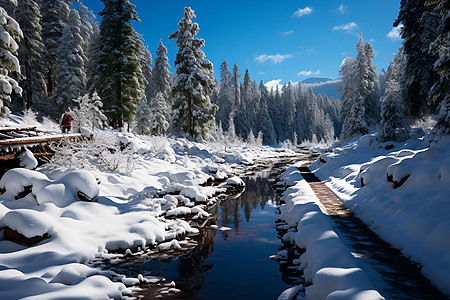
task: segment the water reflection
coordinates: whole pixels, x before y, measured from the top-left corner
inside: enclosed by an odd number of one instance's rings
[[[246,189],[241,195],[223,200],[216,208],[215,219],[210,220],[210,224],[233,228],[229,231],[219,231],[206,226],[195,239],[198,245],[186,253],[178,257],[156,257],[142,264],[139,268],[144,272],[165,277],[168,282],[175,281],[179,293],[162,294],[164,299],[276,299],[292,282],[287,275],[283,276],[279,271],[286,267],[280,267],[276,261],[270,260],[269,256],[276,253],[282,245],[278,238],[275,223],[277,216],[276,211],[279,204],[272,186],[275,171],[263,177],[254,177],[244,178]],[[144,297],[149,299],[154,297],[155,293],[143,292]]]

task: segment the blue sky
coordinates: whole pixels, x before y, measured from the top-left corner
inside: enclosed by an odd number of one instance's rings
[[[388,67],[389,62],[401,45],[401,41],[395,33],[392,25],[398,14],[400,0],[380,0],[372,1],[366,0],[338,1],[332,0],[284,1],[211,0],[207,1],[199,0],[169,0],[165,1],[131,0],[135,6],[141,22],[133,24],[137,31],[144,36],[145,42],[154,56],[161,37],[168,50],[169,61],[172,66],[177,48],[174,41],[168,39],[169,34],[176,30],[185,6],[190,6],[195,11],[200,29],[198,36],[205,39],[206,45],[203,49],[207,57],[214,65],[216,76],[219,77],[219,66],[225,58],[230,66],[237,62],[242,74],[248,69],[253,80],[268,82],[274,80],[279,80],[283,83],[291,80],[295,82],[311,77],[322,77],[337,78],[341,61],[347,56],[356,57],[355,45],[361,32],[365,41],[371,43],[375,52],[374,63],[378,66],[377,71]],[[103,9],[101,0],[84,0],[83,3],[96,13]]]

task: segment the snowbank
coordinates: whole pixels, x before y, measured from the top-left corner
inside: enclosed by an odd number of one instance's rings
[[[187,213],[194,219],[206,219],[210,216],[205,210],[206,205],[215,201],[214,195],[226,189],[216,186],[204,186],[208,181],[225,180],[233,175],[233,168],[242,163],[249,163],[258,158],[281,156],[287,154],[268,147],[244,147],[237,145],[227,145],[227,151],[182,139],[140,136],[129,133],[106,131],[94,132],[92,140],[85,140],[60,147],[51,164],[38,167],[36,171],[21,168],[8,171],[0,180],[0,267],[0,291],[0,299],[15,299],[28,297],[32,299],[78,298],[89,299],[120,298],[132,293],[127,287],[148,281],[155,282],[163,279],[134,278],[127,278],[111,271],[90,267],[89,262],[94,259],[107,260],[118,256],[129,255],[153,246],[162,250],[179,249],[184,244],[176,238],[198,234],[199,230],[180,218]],[[28,236],[50,232],[50,238],[31,247],[21,246],[4,239],[4,228],[6,224]],[[37,124],[40,130],[59,130],[58,124]],[[8,126],[18,126],[22,123],[19,117],[11,115]],[[233,178],[233,182],[242,184],[239,178]]]
[[[301,255],[299,270],[303,271],[305,282],[313,284],[306,288],[306,298],[311,299],[382,299],[384,298],[377,292],[367,276],[357,263],[350,252],[342,243],[338,236],[334,231],[329,219],[321,210],[321,204],[307,182],[302,177],[298,169],[294,165],[284,173],[282,180],[292,185],[284,193],[282,198],[285,202],[280,209],[280,219],[285,221],[290,228],[296,228],[296,231],[290,231],[282,238],[307,251]],[[284,298],[291,293],[286,292],[279,297]]]
[[[378,143],[376,134],[368,135],[353,140],[323,155],[310,166],[319,179],[328,181],[327,185],[335,192],[347,207],[353,211],[371,227],[377,234],[397,248],[406,256],[423,266],[422,273],[427,277],[443,292],[450,296],[450,240],[448,236],[450,229],[450,204],[448,200],[450,192],[450,143],[433,143],[429,148],[419,131],[414,138],[403,143]]]

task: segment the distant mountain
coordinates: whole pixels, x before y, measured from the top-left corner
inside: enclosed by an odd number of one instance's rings
[[[325,78],[311,77],[313,78],[309,78],[302,81],[302,83],[307,84],[313,84],[326,82],[331,81],[333,81],[333,79],[329,78]]]
[[[310,86],[313,90],[314,94],[318,95],[319,94],[324,95],[325,93],[329,97],[334,97],[338,99],[340,98],[340,94],[337,91],[338,88],[341,82],[341,79],[319,78],[309,78],[303,81],[302,82],[302,89],[307,90]]]

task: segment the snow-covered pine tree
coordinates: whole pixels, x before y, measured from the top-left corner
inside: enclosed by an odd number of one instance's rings
[[[276,137],[274,128],[272,120],[269,114],[267,102],[269,101],[270,94],[267,88],[264,84],[262,79],[259,86],[259,89],[261,96],[259,107],[258,112],[257,110],[256,124],[255,124],[257,132],[261,133],[263,138],[263,142],[266,144],[272,145],[276,143]]]
[[[195,139],[200,135],[205,135],[214,123],[214,116],[217,107],[210,102],[210,97],[215,86],[215,83],[212,63],[205,58],[205,54],[201,49],[205,43],[204,39],[195,38],[199,30],[198,24],[192,22],[192,18],[196,17],[193,10],[189,7],[184,8],[184,15],[178,23],[179,28],[168,37],[171,39],[176,39],[176,44],[179,49],[176,54],[175,67],[175,73],[173,87],[175,118],[175,122],[174,126],[176,131],[183,131],[190,137]]]
[[[405,108],[402,101],[400,86],[398,82],[393,79],[391,79],[386,85],[385,93],[382,99],[381,108],[381,128],[380,135],[384,141],[396,141],[400,142],[409,138],[409,133],[406,121],[406,117]]]
[[[172,74],[169,70],[170,64],[169,66],[169,61],[167,55],[167,48],[163,44],[161,39],[156,52],[156,57],[154,61],[153,74],[153,81],[152,79],[153,87],[152,89],[155,96],[159,92],[163,94],[167,102],[169,103],[168,100],[171,92],[172,78]]]
[[[20,65],[17,57],[18,43],[23,36],[19,25],[13,18],[9,16],[5,9],[0,6],[0,81],[1,85],[0,94],[0,118],[4,117],[10,112],[6,104],[11,101],[11,95],[13,92],[20,95],[22,91],[16,80],[9,76],[11,72],[16,72],[20,74]]]
[[[436,52],[430,53],[429,49],[430,45],[437,37],[439,24],[439,17],[438,13],[434,11],[434,4],[426,5],[427,1],[419,0],[401,0],[399,15],[393,26],[402,24],[401,35],[403,39],[403,50],[406,58],[405,63],[405,68],[401,78],[400,83],[403,100],[413,118],[421,118],[423,115],[433,111],[433,107],[428,106],[428,94],[431,88],[437,81],[439,77],[433,69],[433,67],[437,59]]]
[[[216,116],[216,122],[220,122],[223,127],[223,131],[227,131],[229,124],[228,125],[230,115],[234,107],[233,100],[233,94],[232,75],[228,68],[228,63],[224,59],[220,67],[220,88],[218,98],[218,110]]]
[[[372,61],[374,55],[372,48],[367,42],[365,45],[361,35],[356,45],[357,57],[354,61],[350,58],[346,58],[341,65],[340,73],[342,80],[340,89],[342,93],[341,118],[342,126],[341,139],[346,140],[369,132],[369,128],[374,126],[378,123],[379,113],[379,79]]]
[[[364,105],[365,103],[364,99],[361,98],[354,100],[350,109],[349,117],[345,119],[342,126],[342,130],[340,138],[342,141],[346,141],[358,136],[366,134],[369,132],[367,123],[364,117],[365,115],[365,109]]]
[[[438,140],[438,135],[450,134],[450,45],[450,2],[447,0],[442,1],[430,0],[426,5],[435,5],[435,11],[439,13],[440,19],[438,30],[438,34],[435,40],[430,47],[430,52],[438,57],[433,69],[439,74],[439,80],[434,85],[429,94],[431,102],[438,104],[437,122],[432,132],[432,138]]]
[[[152,134],[152,125],[150,108],[146,101],[143,100],[139,101],[137,105],[135,117],[135,120],[136,124],[133,130],[135,133],[143,135],[148,135]]]
[[[150,121],[151,125],[151,129],[150,133],[153,135],[166,135],[169,129],[170,113],[170,109],[167,102],[166,98],[162,92],[158,92],[149,102],[149,114],[147,117]]]
[[[239,79],[243,76],[238,72],[240,71],[238,65],[235,63],[233,67],[232,74],[232,86],[234,90],[234,97],[233,101],[235,108],[239,105],[241,101],[240,88],[239,83]]]
[[[148,99],[153,96],[153,91],[152,93],[153,86],[152,82],[153,78],[153,74],[151,64],[152,66],[152,57],[151,53],[148,48],[147,48],[140,39],[139,54],[139,60],[141,67],[143,78],[143,85],[141,86],[143,98],[148,103]]]
[[[282,121],[283,123],[282,116],[280,107],[281,105],[281,96],[279,91],[278,84],[275,89],[271,94],[270,101],[268,104],[269,115],[270,115],[272,119],[275,132],[276,139],[276,143],[281,141],[282,131]]]
[[[105,115],[100,110],[103,104],[100,98],[95,91],[90,98],[88,94],[81,95],[77,98],[72,100],[78,105],[72,109],[73,127],[73,132],[81,132],[82,128],[84,128],[92,131],[96,128],[100,128],[107,119]]]
[[[42,33],[40,8],[35,0],[18,0],[18,5],[16,11],[16,19],[20,26],[24,37],[19,46],[19,59],[21,66],[21,73],[25,76],[21,83],[24,93],[24,103],[26,108],[30,108],[33,102],[38,100],[44,96],[46,91],[44,79],[43,60],[43,53],[44,45],[42,41]]]
[[[89,91],[95,91],[96,89],[104,104],[103,109],[108,118],[108,121],[114,128],[123,127],[125,122],[131,121],[136,109],[136,104],[142,97],[143,76],[139,59],[139,48],[141,45],[140,37],[135,31],[131,23],[133,21],[139,21],[134,5],[127,0],[101,0],[106,7],[98,14],[102,17],[99,36],[95,40],[96,44],[90,48],[96,51],[90,51],[93,62],[90,74],[95,74],[90,77]]]
[[[355,66],[356,92],[359,98],[364,99],[365,116],[366,124],[372,124],[372,126],[378,123],[379,113],[379,94],[380,88],[378,75],[375,70],[375,66],[372,61],[374,55],[372,46],[368,43],[363,44],[362,33],[356,45],[357,54],[355,62]]]
[[[293,135],[295,131],[295,119],[296,113],[295,108],[296,110],[295,104],[297,100],[291,81],[282,88],[282,104],[280,108],[282,110],[282,114],[283,122],[281,123],[283,135],[279,138],[282,140],[288,140],[286,139],[293,140]]]
[[[95,32],[98,31],[98,25],[95,20],[96,18],[94,13],[79,0],[78,7],[78,12],[80,16],[81,25],[80,30],[80,34],[83,40],[82,45],[83,50],[86,55],[85,67],[87,68],[88,62],[88,54],[87,56],[90,41]]]
[[[236,131],[241,138],[247,139],[251,129],[255,127],[256,120],[255,120],[260,97],[258,87],[256,82],[252,82],[251,78],[247,69],[244,76],[244,80],[242,85],[241,96],[241,100],[239,104],[236,109],[235,120]]]
[[[56,73],[58,53],[60,44],[59,43],[61,37],[62,37],[64,29],[69,17],[69,8],[68,4],[60,0],[46,0],[42,2],[40,10],[42,17],[41,21],[42,27],[42,41],[45,47],[45,50],[42,57],[45,63],[41,64],[45,67],[45,79],[48,96],[52,96],[56,88]]]
[[[67,107],[71,106],[73,100],[84,94],[86,91],[86,75],[85,68],[86,54],[83,47],[83,39],[80,32],[81,22],[79,14],[77,10],[71,9],[68,21],[64,29],[63,34],[59,42],[57,67],[56,78],[56,82],[58,82],[54,96],[56,103],[62,107],[61,111],[65,111]]]
[[[333,142],[335,138],[335,132],[333,123],[330,116],[327,114],[325,114],[325,118],[323,121],[323,137],[322,137],[324,142],[329,144],[333,143]]]
[[[252,146],[256,145],[256,139],[253,133],[253,131],[251,128],[250,131],[246,140],[246,144],[250,146]]]
[[[15,11],[17,4],[17,0],[0,0],[0,7],[1,7],[7,12],[8,16],[14,19],[15,19]]]
[[[356,81],[355,77],[356,73],[355,71],[356,63],[353,58],[349,56],[344,59],[341,64],[339,74],[341,78],[341,83],[338,89],[341,95],[341,103],[340,118],[341,124],[344,123],[344,120],[348,119],[350,115],[350,109],[355,98],[356,85]]]
[[[103,126],[104,122],[106,122],[107,118],[102,112],[101,109],[103,105],[103,103],[101,99],[96,91],[95,90],[90,98],[90,99],[88,107],[86,113],[87,117],[90,121],[92,125],[92,130],[94,130],[94,128],[99,128]]]

